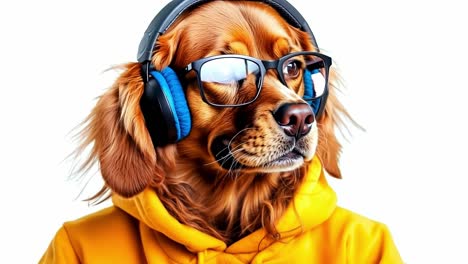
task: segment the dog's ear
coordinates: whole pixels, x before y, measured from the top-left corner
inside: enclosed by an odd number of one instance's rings
[[[143,83],[140,71],[140,65],[135,63],[124,66],[124,71],[109,90],[100,97],[96,105],[87,119],[87,125],[84,131],[86,139],[85,145],[93,143],[91,157],[98,160],[102,176],[107,186],[113,191],[122,196],[129,197],[140,192],[153,181],[155,164],[155,152],[150,138],[146,130],[144,120],[139,105],[139,100],[143,91]]]
[[[93,145],[89,157],[82,168],[90,166],[95,160],[99,160],[100,170],[107,187],[121,196],[129,197],[138,193],[151,184],[157,183],[163,180],[162,170],[156,159],[156,152],[146,128],[144,119],[140,109],[140,98],[143,92],[144,86],[140,72],[140,64],[132,63],[123,66],[124,71],[118,78],[110,89],[101,96],[91,113],[85,121],[86,125],[81,132],[83,139],[81,146],[81,151],[88,145]]]
[[[82,152],[89,144],[93,146],[89,157],[81,167],[81,170],[86,170],[98,159],[101,173],[106,185],[100,192],[89,200],[101,198],[107,188],[124,197],[130,197],[140,192],[148,186],[158,186],[164,181],[165,173],[169,172],[175,168],[176,147],[172,145],[154,148],[151,138],[147,130],[140,106],[140,99],[144,91],[144,85],[141,73],[141,65],[137,63],[130,63],[123,66],[123,72],[108,91],[101,96],[91,113],[85,121],[86,125],[81,132],[82,142],[77,152]],[[177,47],[179,32],[176,30],[161,37],[158,41],[157,51],[154,55],[152,61],[156,70],[160,70],[170,65]]]

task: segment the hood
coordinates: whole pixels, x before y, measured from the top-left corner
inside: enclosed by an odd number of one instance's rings
[[[130,198],[125,198],[115,195],[112,198],[114,205],[125,211],[152,229],[162,233],[167,237],[176,242],[183,245],[191,252],[201,252],[206,250],[223,251],[230,253],[248,253],[262,249],[277,241],[265,235],[265,230],[261,229],[252,233],[231,245],[227,248],[226,244],[220,240],[181,223],[169,214],[159,199],[156,193],[151,188],[147,188],[142,193]],[[281,235],[280,240],[286,242],[301,233],[309,230],[319,225],[328,219],[336,207],[336,194],[330,187],[327,182],[319,159],[316,156],[311,163],[307,174],[303,182],[294,197],[294,202],[287,209],[285,213],[279,220],[276,226]]]

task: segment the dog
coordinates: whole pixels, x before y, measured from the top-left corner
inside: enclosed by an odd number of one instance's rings
[[[265,231],[265,237],[279,240],[284,236],[276,225],[286,213],[312,165],[318,163],[328,175],[341,179],[339,158],[342,148],[334,132],[344,118],[352,119],[336,96],[338,76],[327,57],[319,52],[309,33],[294,27],[271,5],[257,1],[207,1],[199,6],[184,11],[173,21],[168,30],[157,39],[150,63],[156,72],[170,67],[180,81],[190,118],[190,132],[174,142],[162,142],[159,134],[150,132],[151,121],[142,99],[147,89],[148,73],[142,75],[142,64],[138,62],[122,65],[122,72],[115,82],[100,98],[89,116],[81,133],[83,139],[79,152],[92,145],[90,156],[83,165],[83,171],[98,162],[105,185],[91,200],[103,198],[108,194],[129,200],[147,190],[154,192],[168,213],[179,223],[215,238],[230,246],[261,229]],[[304,77],[309,64],[317,64],[320,79],[315,85],[323,85],[322,90],[313,91],[324,94],[318,110],[307,101]],[[155,129],[166,130],[167,126],[161,125]]]

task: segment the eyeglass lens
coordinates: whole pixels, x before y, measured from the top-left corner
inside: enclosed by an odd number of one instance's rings
[[[248,103],[254,100],[260,88],[262,76],[261,71],[261,66],[255,61],[246,58],[226,57],[221,57],[206,62],[201,66],[199,74],[200,80],[206,100],[213,104],[222,105],[236,105]],[[324,94],[326,82],[326,73],[325,64],[322,58],[312,55],[296,55],[284,61],[278,70],[282,76],[286,86],[292,89],[297,89],[300,85],[305,84],[305,89],[304,98],[311,99],[319,97]]]

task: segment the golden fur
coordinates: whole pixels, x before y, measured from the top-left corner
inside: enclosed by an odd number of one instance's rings
[[[215,108],[203,102],[193,76],[187,75],[186,95],[192,118],[192,129],[190,135],[178,143],[154,149],[139,104],[144,87],[138,63],[130,63],[124,66],[124,71],[108,91],[101,96],[88,118],[86,127],[82,131],[83,141],[80,150],[91,144],[92,152],[82,168],[86,168],[98,161],[106,185],[93,199],[102,196],[108,189],[117,194],[128,197],[137,194],[147,187],[154,188],[162,202],[170,213],[181,222],[230,243],[263,226],[271,236],[278,237],[274,224],[286,209],[303,177],[308,165],[314,154],[320,158],[326,171],[334,177],[341,177],[338,161],[341,147],[335,136],[335,127],[341,121],[340,116],[349,116],[337,99],[333,83],[337,77],[332,68],[330,92],[324,113],[302,143],[308,154],[304,163],[288,170],[263,170],[257,166],[270,159],[274,150],[281,147],[282,133],[271,114],[281,104],[291,102],[302,102],[303,85],[292,91],[279,82],[275,71],[268,70],[259,98],[249,106],[232,108]],[[243,1],[214,1],[203,5],[190,13],[182,15],[158,41],[153,60],[156,69],[160,70],[168,66],[179,71],[191,62],[208,56],[233,53],[247,55],[265,60],[272,60],[294,51],[315,50],[308,40],[309,36],[286,23],[277,12],[266,4]],[[246,150],[251,156],[243,154],[234,157],[250,169],[226,170],[221,167],[210,151],[210,146],[215,138],[223,133],[231,136],[231,147]]]

